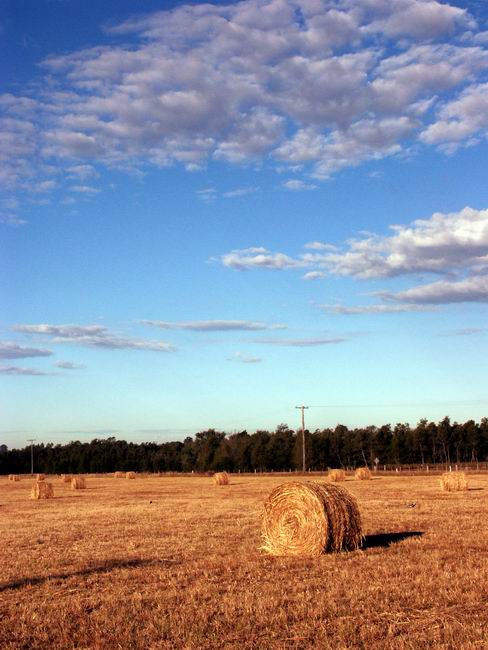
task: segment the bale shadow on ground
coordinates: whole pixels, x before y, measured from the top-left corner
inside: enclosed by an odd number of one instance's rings
[[[43,576],[36,576],[28,577],[2,584],[0,584],[0,593],[9,590],[13,590],[21,588],[25,586],[34,586],[43,584],[51,580],[65,580],[73,577],[88,576],[95,574],[100,574],[107,573],[115,569],[136,568],[152,565],[161,564],[172,564],[175,562],[171,560],[135,559],[113,559],[97,563],[86,568],[75,571],[69,571]]]
[[[366,535],[361,546],[361,550],[366,550],[372,548],[385,548],[409,538],[414,537],[420,537],[424,535],[424,532],[420,531],[405,531],[403,532],[397,532],[374,534]]]

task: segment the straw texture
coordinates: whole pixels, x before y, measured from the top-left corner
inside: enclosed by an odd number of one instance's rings
[[[330,484],[319,484],[315,482],[287,482],[274,489],[265,501],[262,524],[263,550],[272,555],[279,556],[300,556],[309,557],[318,556],[326,552],[357,549],[362,540],[360,512],[356,500],[345,488]]]
[[[73,490],[82,489],[86,489],[86,481],[84,477],[73,477],[71,480],[71,487]]]
[[[361,480],[369,480],[372,478],[372,474],[368,467],[361,467],[356,470],[355,475],[356,479]]]
[[[452,492],[455,491],[466,491],[468,488],[468,482],[465,473],[460,471],[455,471],[453,472],[447,472],[441,475],[440,479],[440,483],[442,491]]]
[[[218,472],[214,474],[214,480],[217,485],[228,485],[230,481],[227,472]]]
[[[328,472],[328,477],[330,481],[335,482],[345,481],[346,479],[346,474],[345,470],[341,469],[333,469]]]
[[[127,471],[125,477],[128,479],[135,479],[136,477],[136,473],[132,471],[129,471],[128,473]]]
[[[53,498],[54,496],[54,491],[52,483],[49,483],[44,481],[36,482],[31,491],[31,498],[37,500]]]

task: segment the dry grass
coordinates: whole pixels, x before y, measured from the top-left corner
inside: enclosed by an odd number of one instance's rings
[[[126,472],[125,477],[125,478],[130,479],[135,479],[136,477],[136,473],[132,471],[128,471],[130,472]]]
[[[358,468],[355,472],[355,478],[358,480],[369,480],[372,478],[372,474],[368,467],[360,467],[362,468]]]
[[[218,472],[214,474],[213,478],[216,485],[228,485],[230,482],[229,475],[225,472]]]
[[[441,475],[440,479],[440,483],[442,491],[450,492],[459,491],[466,491],[468,488],[468,482],[465,473],[461,471],[455,471],[453,472],[447,472]]]
[[[328,477],[330,481],[334,482],[338,482],[345,481],[346,479],[346,474],[345,470],[341,469],[331,469],[328,473]]]
[[[332,485],[324,485],[314,482],[286,482],[274,489],[268,497],[264,505],[262,527],[263,549],[271,555],[313,557],[329,551],[354,550],[361,544],[361,520],[357,502],[348,491],[341,487]]]
[[[116,471],[114,474],[114,478],[125,478],[126,474],[125,472],[120,471]]]
[[[71,478],[71,489],[76,490],[86,489],[86,479],[80,476],[76,476]]]
[[[31,490],[31,498],[37,500],[54,498],[54,491],[52,483],[49,483],[45,481],[36,481]]]
[[[131,649],[238,650],[344,650],[359,649],[392,650],[485,650],[487,643],[488,615],[488,569],[486,541],[488,537],[488,474],[470,476],[470,490],[456,493],[441,492],[436,475],[417,477],[375,477],[375,481],[348,481],[348,489],[358,500],[367,547],[358,551],[320,555],[315,558],[275,557],[259,552],[262,503],[274,488],[293,477],[232,475],[232,490],[208,488],[208,477],[149,477],[142,481],[115,481],[111,478],[88,477],[90,489],[80,493],[59,481],[54,499],[39,501],[26,500],[26,480],[15,484],[0,476],[0,646],[1,650]],[[422,530],[423,536],[401,537],[390,534]]]

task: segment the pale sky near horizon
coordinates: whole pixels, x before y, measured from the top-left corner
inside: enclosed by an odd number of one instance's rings
[[[0,443],[23,447],[29,437],[52,443],[112,435],[132,440],[178,440],[210,426],[228,431],[300,425],[296,404],[309,405],[308,428],[437,420],[447,415],[458,422],[487,416],[488,188],[488,9],[486,3],[421,0],[249,0],[236,3],[186,3],[149,0],[5,0],[0,7],[0,257],[2,316],[0,324]]]

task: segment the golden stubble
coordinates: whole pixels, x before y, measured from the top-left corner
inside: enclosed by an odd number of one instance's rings
[[[357,500],[368,545],[365,549],[306,558],[273,557],[260,552],[262,504],[276,486],[297,477],[291,477],[232,475],[230,485],[216,486],[212,477],[143,477],[127,482],[89,476],[86,490],[73,490],[58,477],[48,477],[56,492],[54,499],[31,501],[30,490],[34,481],[27,477],[16,483],[0,476],[0,645],[2,649],[81,648],[175,648],[196,649],[231,648],[413,649],[429,647],[474,650],[488,647],[488,474],[471,474],[469,491],[442,493],[438,476],[408,477],[375,476],[370,481],[345,480],[345,486]],[[391,537],[391,533],[423,532],[423,536]],[[324,483],[327,477],[310,477]]]

